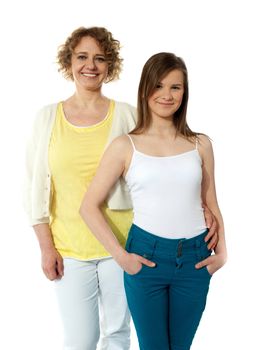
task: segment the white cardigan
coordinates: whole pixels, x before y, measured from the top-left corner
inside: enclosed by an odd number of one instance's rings
[[[56,115],[57,103],[43,107],[38,113],[33,128],[32,134],[27,146],[26,159],[26,171],[24,191],[24,205],[30,221],[31,225],[45,223],[49,223],[49,210],[52,198],[51,187],[51,176],[48,161],[48,151],[52,130]],[[127,134],[135,127],[136,121],[136,109],[129,104],[115,101],[115,105],[113,121],[108,141],[106,147],[115,138],[123,134]],[[120,178],[111,191],[108,197],[107,204],[110,209],[117,210],[124,210],[132,208],[129,192],[124,180]]]

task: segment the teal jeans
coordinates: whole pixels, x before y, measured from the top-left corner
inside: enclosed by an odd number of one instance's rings
[[[124,272],[124,282],[127,299],[137,334],[140,350],[189,350],[204,310],[211,277],[206,267],[197,270],[194,265],[211,254],[204,240],[208,230],[191,239],[167,239],[152,234],[133,224],[130,230],[126,246],[127,252],[139,254],[156,263],[154,269],[143,264],[141,269],[137,274],[131,275]]]

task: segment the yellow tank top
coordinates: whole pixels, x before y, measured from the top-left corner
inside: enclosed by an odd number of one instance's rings
[[[66,118],[63,111],[62,103],[58,104],[56,118],[51,137],[49,149],[49,164],[52,180],[52,196],[50,226],[53,236],[55,247],[63,257],[70,257],[82,260],[88,260],[102,258],[110,255],[93,235],[82,219],[79,214],[79,209],[85,192],[94,176],[105,147],[112,124],[115,101],[111,101],[107,115],[105,119],[99,123],[88,127],[78,127],[71,124]],[[132,221],[132,210],[115,211],[108,209],[104,204],[103,211],[105,216],[114,233],[123,247]]]

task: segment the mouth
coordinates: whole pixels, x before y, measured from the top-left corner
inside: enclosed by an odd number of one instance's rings
[[[169,103],[159,102],[157,103],[163,106],[172,106],[175,104],[173,103]]]
[[[97,77],[98,74],[90,73],[82,73],[80,74],[86,77],[93,78]]]

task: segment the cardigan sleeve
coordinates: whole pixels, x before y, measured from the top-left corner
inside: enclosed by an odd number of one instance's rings
[[[56,104],[53,105],[45,106],[37,113],[33,124],[31,133],[27,143],[25,155],[25,172],[23,190],[23,202],[25,211],[27,214],[30,224],[33,225],[49,222],[49,216],[48,211],[42,209],[49,206],[49,203],[43,203],[44,199],[48,197],[49,199],[50,191],[50,185],[47,196],[44,197],[42,182],[50,182],[50,177],[44,155],[47,154],[48,144],[56,109]]]
[[[25,153],[25,173],[23,187],[23,202],[25,211],[28,217],[29,221],[33,226],[32,217],[32,198],[33,176],[35,167],[35,163],[39,140],[39,136],[41,121],[42,109],[36,115],[29,137],[27,141]]]

